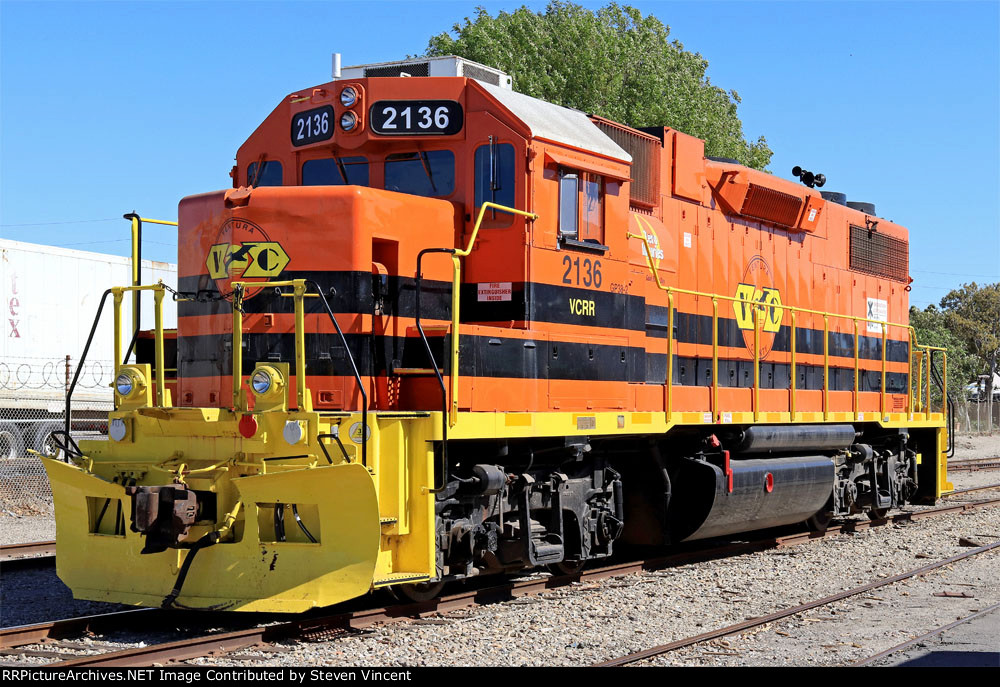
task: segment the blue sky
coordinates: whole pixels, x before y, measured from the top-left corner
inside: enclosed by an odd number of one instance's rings
[[[342,52],[345,65],[390,60],[422,52],[430,36],[448,29],[481,4],[492,12],[515,9],[521,2],[80,2],[68,3],[0,1],[0,237],[121,254],[128,253],[127,224],[117,216],[134,209],[147,216],[173,219],[181,196],[229,186],[228,174],[237,147],[286,93],[329,80],[331,52]],[[827,189],[846,192],[851,199],[876,202],[879,214],[910,228],[913,304],[923,307],[964,281],[1000,282],[1000,2],[632,2],[645,14],[653,13],[671,28],[671,37],[708,59],[711,82],[741,94],[740,114],[747,137],[765,136],[775,153],[770,171],[788,178],[793,164],[827,174]],[[175,240],[163,230],[148,232],[147,256],[175,262]],[[580,3],[596,9],[605,3]]]

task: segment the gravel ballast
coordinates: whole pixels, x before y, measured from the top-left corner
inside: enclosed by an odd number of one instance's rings
[[[885,525],[792,548],[755,553],[649,573],[624,576],[540,595],[415,621],[391,624],[321,643],[289,643],[283,653],[244,651],[237,660],[221,657],[191,661],[207,665],[413,665],[588,665],[824,596],[879,578],[893,575],[969,550],[959,545],[959,538],[970,538],[984,545],[1000,539],[1000,508],[989,508],[907,524]],[[922,578],[901,583],[705,645],[681,650],[643,663],[661,665],[842,665],[875,653],[962,615],[1000,601],[996,575],[1000,555],[996,551],[952,565]],[[52,571],[27,571],[2,575],[3,626],[112,610],[112,605],[73,601]],[[965,447],[960,436],[956,460],[1000,455],[1000,436]],[[1000,482],[999,471],[958,472],[950,475],[956,489]],[[32,527],[45,528],[44,520],[7,528],[9,517],[0,517],[0,537],[20,534],[19,542],[52,538],[52,533],[30,536]],[[941,505],[1000,496],[1000,489],[945,498]],[[974,598],[933,597],[934,591],[964,590]]]

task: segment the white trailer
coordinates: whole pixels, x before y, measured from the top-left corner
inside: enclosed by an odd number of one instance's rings
[[[51,430],[63,428],[66,394],[73,379],[104,292],[112,286],[127,286],[132,282],[130,258],[0,239],[0,296],[3,310],[0,316],[0,459],[24,457],[29,449],[51,454]],[[113,300],[109,296],[73,396],[73,430],[98,431],[105,425],[106,413],[112,408],[113,346]],[[175,264],[142,260],[141,283],[150,284],[160,281],[176,289],[177,269]],[[140,328],[153,328],[152,294],[144,293]],[[165,328],[176,328],[176,303],[166,297],[163,310]],[[123,332],[132,332],[131,298],[126,298],[122,308]],[[124,334],[123,351],[131,338]]]

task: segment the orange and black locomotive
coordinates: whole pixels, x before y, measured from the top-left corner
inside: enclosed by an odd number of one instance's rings
[[[932,502],[946,489],[947,415],[939,391],[947,370],[944,350],[918,344],[908,323],[908,237],[905,229],[876,215],[873,206],[817,189],[823,177],[797,168],[800,184],[704,154],[704,142],[667,127],[640,130],[516,93],[506,75],[457,57],[349,68],[334,81],[287,95],[238,150],[230,188],[182,199],[178,209],[178,324],[175,336],[157,327],[135,361],[124,357],[116,327],[116,402],[106,442],[67,442],[64,460],[46,460],[57,507],[58,573],[79,597],[135,604],[296,612],[391,587],[414,599],[436,594],[445,581],[539,566],[572,572],[625,546],[656,546],[809,520],[818,528],[835,515],[868,512],[877,517],[904,503]],[[168,295],[161,284],[111,288],[116,316],[131,294],[153,291],[154,307]]]

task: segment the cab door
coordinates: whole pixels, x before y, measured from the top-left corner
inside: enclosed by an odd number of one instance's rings
[[[525,217],[487,209],[470,255],[464,259],[461,321],[524,328],[527,317],[528,233],[530,225]],[[471,191],[466,200],[466,221],[460,244],[463,248],[468,245],[482,204],[487,201],[528,211],[525,173],[527,146],[524,139],[488,112],[471,112],[468,117],[467,127],[471,165],[467,173]]]

